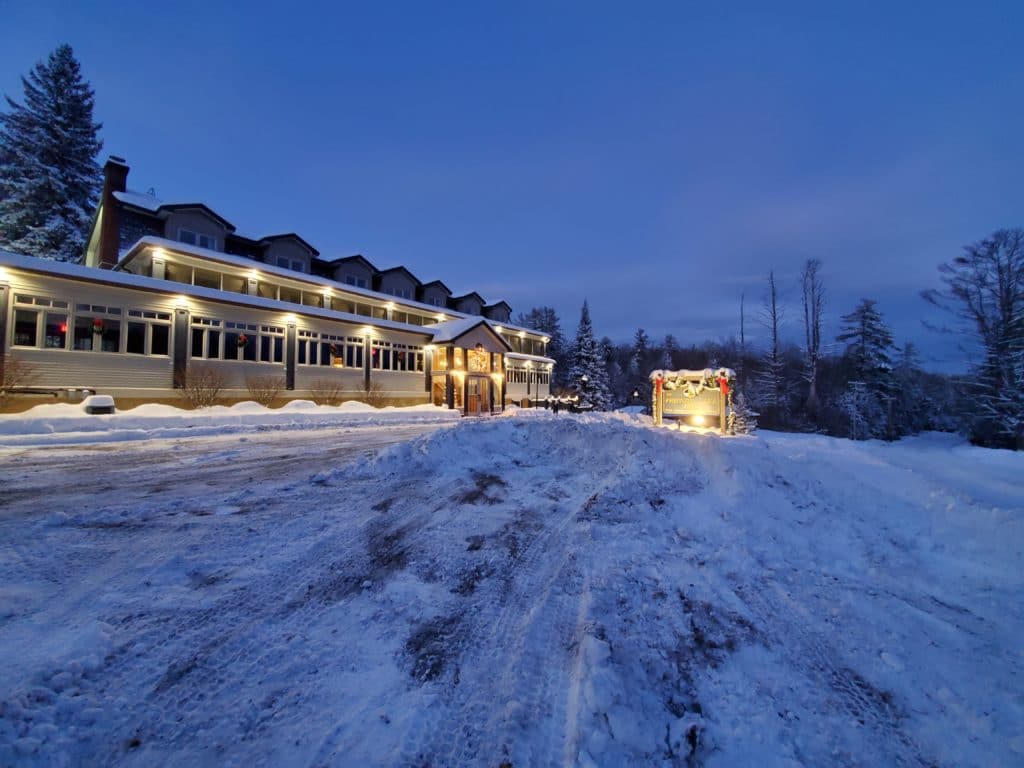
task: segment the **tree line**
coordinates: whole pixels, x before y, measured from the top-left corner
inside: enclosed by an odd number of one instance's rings
[[[745,296],[740,297],[739,334],[724,341],[708,341],[682,346],[672,334],[656,342],[640,327],[629,344],[595,337],[588,305],[585,301],[575,339],[566,339],[554,308],[540,307],[518,316],[518,324],[544,331],[550,338],[549,355],[557,361],[552,384],[555,393],[580,392],[582,376],[586,376],[585,394],[596,408],[608,409],[650,400],[650,371],[731,367],[738,372],[737,398],[754,408],[761,427],[789,431],[805,431],[852,438],[893,440],[926,430],[961,431],[979,445],[1024,449],[1024,229],[1005,229],[964,248],[962,254],[939,266],[942,287],[921,292],[925,301],[945,311],[955,324],[941,329],[954,343],[980,351],[982,361],[962,375],[952,376],[925,371],[913,342],[897,343],[875,300],[865,298],[840,317],[840,330],[831,345],[821,335],[827,297],[819,259],[807,259],[800,274],[799,343],[784,340],[782,329],[785,311],[774,270],[767,275],[765,298],[751,320],[764,330],[765,343],[756,348],[747,342],[747,309]]]
[[[709,341],[683,346],[671,334],[656,342],[640,327],[629,344],[595,336],[588,304],[584,302],[575,338],[565,339],[555,309],[539,307],[517,317],[520,324],[549,334],[549,353],[557,362],[552,383],[555,391],[585,387],[587,397],[597,408],[606,409],[649,399],[648,374],[655,369],[736,368],[742,397],[756,410],[761,426],[786,430],[815,431],[842,437],[894,439],[926,429],[961,430],[978,444],[1024,448],[1024,229],[1003,229],[965,248],[962,254],[939,266],[942,288],[922,292],[925,300],[951,317],[950,338],[979,350],[982,360],[964,375],[951,377],[926,372],[912,343],[897,344],[875,301],[866,297],[842,316],[835,347],[825,344],[821,333],[826,297],[819,259],[806,260],[800,278],[800,344],[787,341],[781,331],[785,312],[774,270],[767,275],[765,298],[751,320],[763,327],[767,343],[757,350],[747,343],[746,297],[740,296],[739,335],[724,342]],[[61,45],[22,79],[24,104],[6,97],[8,112],[0,112],[0,248],[50,259],[79,262],[101,185],[99,124],[93,120],[94,91],[84,79],[70,45]]]

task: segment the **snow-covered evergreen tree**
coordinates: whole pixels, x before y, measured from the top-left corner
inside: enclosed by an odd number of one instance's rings
[[[605,336],[598,343],[605,366],[607,375],[606,382],[613,399],[618,398],[621,402],[624,398],[623,392],[626,385],[626,377],[618,358],[618,351],[615,344],[609,337]]]
[[[929,415],[934,409],[922,383],[923,372],[920,367],[915,345],[908,341],[899,351],[893,371],[893,378],[895,390],[893,394],[893,408],[894,430],[897,435],[915,434],[929,427]]]
[[[850,385],[843,401],[843,408],[854,423],[853,412],[864,421],[864,426],[852,426],[851,431],[855,433],[854,439],[863,439],[868,437],[897,438],[891,416],[896,388],[893,380],[891,353],[893,349],[892,333],[877,310],[875,301],[864,298],[852,312],[842,317],[841,331],[836,340],[848,343],[845,358],[850,368]]]
[[[658,367],[662,370],[674,370],[673,360],[673,356],[667,348],[662,348],[661,358]]]
[[[612,398],[608,386],[606,364],[602,349],[595,339],[587,301],[584,302],[573,350],[573,361],[569,371],[568,381],[570,385],[579,387],[586,401],[599,410],[609,410],[612,405]],[[585,375],[587,384],[582,384]]]
[[[742,391],[737,391],[733,399],[733,403],[729,418],[730,420],[730,431],[734,434],[749,434],[756,430],[757,426],[756,417],[757,414],[750,409]]]
[[[892,364],[891,355],[893,348],[892,334],[876,307],[875,300],[863,299],[853,312],[843,316],[841,331],[836,340],[848,343],[846,356],[852,367],[852,379],[863,381],[870,392],[881,395],[888,395],[892,389]]]
[[[660,366],[663,370],[676,370],[677,366],[676,362],[679,351],[679,345],[673,334],[666,334],[663,345],[664,349],[662,363],[668,363]]]
[[[634,377],[647,375],[646,367],[647,369],[650,353],[650,342],[649,337],[643,328],[638,328],[635,333],[632,348],[630,362],[630,372]]]
[[[861,381],[850,381],[846,390],[839,398],[839,407],[848,420],[849,430],[848,436],[854,440],[863,440],[877,436],[881,414],[880,405],[877,399],[869,391],[865,383]]]
[[[0,115],[0,246],[16,252],[62,261],[79,261],[84,250],[86,234],[97,202],[101,173],[95,158],[103,145],[97,134],[102,125],[93,121],[94,91],[82,78],[79,64],[70,46],[62,45],[49,55],[47,62],[38,62],[27,78],[22,78],[25,104],[19,104],[7,96],[10,112]]]

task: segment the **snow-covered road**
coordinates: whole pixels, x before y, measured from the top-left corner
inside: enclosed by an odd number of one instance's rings
[[[1024,654],[1024,456],[966,447],[942,435],[891,445],[778,435],[733,440],[647,428],[640,419],[531,413],[502,419],[356,429],[257,433],[216,438],[0,451],[0,764],[469,766],[622,765],[1010,765],[1024,762]]]

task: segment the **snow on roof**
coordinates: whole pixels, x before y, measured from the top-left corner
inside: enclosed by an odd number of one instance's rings
[[[274,310],[367,326],[386,328],[427,337],[432,336],[430,327],[411,326],[405,323],[371,318],[366,316],[302,305],[245,294],[241,294],[141,276],[121,271],[105,270],[0,251],[0,264],[29,271],[48,273],[56,276],[127,287],[133,287],[165,293],[177,294],[219,302]]]
[[[523,354],[522,353],[506,352],[505,357],[509,359],[548,363],[554,365],[557,361],[552,358],[543,356]]]
[[[28,256],[0,250],[0,264],[29,271],[48,273],[63,277],[184,295],[227,303],[265,308],[402,331],[432,338],[436,329],[446,325],[442,323],[432,326],[414,326],[410,324],[268,299],[261,297],[206,288],[131,274],[120,269],[147,244],[186,252],[195,255],[204,256],[251,268],[257,263],[260,270],[304,280],[309,283],[330,286],[339,285],[332,281],[267,265],[247,259],[158,238],[141,238],[113,271]],[[446,323],[469,322],[469,328],[483,321],[494,328],[493,324],[480,316],[468,316]],[[359,292],[390,300],[395,297],[368,291]],[[342,286],[346,291],[357,292],[350,286]],[[430,305],[418,305],[434,310]]]
[[[492,324],[485,318],[475,315],[454,320],[446,321],[428,327],[427,330],[433,333],[435,343],[447,343],[463,335],[479,325],[487,325],[493,333],[501,338]],[[503,343],[508,344],[502,339]]]
[[[163,205],[163,201],[152,195],[131,191],[124,192],[116,191],[112,193],[115,198],[123,203],[147,210],[154,213]]]
[[[157,247],[197,257],[281,276],[297,281],[311,284],[394,304],[398,307],[422,311],[432,316],[439,314],[447,316],[454,315],[459,318],[484,319],[480,316],[467,314],[423,303],[405,299],[359,287],[340,283],[331,279],[307,273],[302,273],[274,265],[255,261],[249,258],[203,248],[155,236],[146,236],[137,241],[122,257],[115,269],[121,269],[147,247]],[[499,327],[509,330],[521,331],[546,338],[547,335],[535,330],[503,323]]]
[[[714,370],[707,368],[708,369],[696,370],[682,369],[674,371],[668,370],[656,370],[651,372],[649,379],[653,381],[658,378],[669,380],[676,379],[716,379],[724,377],[730,379],[735,379],[736,375],[734,370],[727,368],[719,368]]]

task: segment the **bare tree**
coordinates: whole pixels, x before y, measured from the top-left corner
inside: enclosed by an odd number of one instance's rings
[[[963,322],[965,332],[977,340],[983,354],[983,361],[976,369],[971,393],[980,407],[971,428],[974,438],[985,443],[1002,442],[1024,450],[1024,283],[1024,229],[1004,229],[977,243],[965,247],[963,254],[940,266],[944,288],[922,292],[923,297],[932,304],[948,311]]]
[[[16,356],[0,354],[0,406],[4,405],[9,397],[11,397],[18,388],[29,385],[36,378],[36,371],[34,367]]]
[[[805,361],[805,378],[808,384],[808,393],[804,408],[813,419],[817,416],[819,406],[817,390],[817,383],[821,346],[821,327],[824,302],[824,290],[819,271],[822,263],[817,259],[808,259],[805,263],[801,278],[802,290],[802,302],[805,337],[804,355]]]
[[[783,370],[785,363],[782,352],[780,329],[783,319],[783,310],[779,304],[777,284],[772,270],[768,278],[768,289],[759,320],[769,333],[769,344],[762,359],[761,370],[758,377],[758,395],[760,403],[764,406],[781,410],[785,408],[786,390]]]

